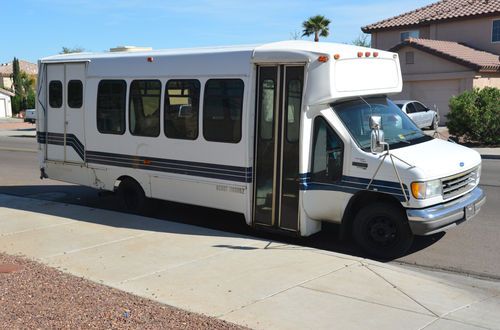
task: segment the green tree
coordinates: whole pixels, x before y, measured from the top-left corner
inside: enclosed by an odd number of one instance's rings
[[[15,57],[13,60],[13,72],[12,76],[13,84],[15,95],[11,100],[12,104],[12,108],[13,114],[17,114],[22,110],[35,107],[35,79],[27,74],[26,72],[20,70],[19,60]]]
[[[307,20],[302,23],[303,31],[302,36],[309,36],[314,34],[315,38],[314,39],[315,43],[319,41],[319,37],[327,37],[329,34],[329,24],[332,22],[324,16],[320,15],[316,15],[311,17]]]
[[[18,92],[19,93],[18,91],[21,87],[20,74],[21,74],[19,62],[17,58],[15,57],[14,57],[12,62],[13,72],[12,77],[13,85],[13,89],[17,96]]]
[[[85,49],[81,47],[75,47],[71,48],[67,47],[62,47],[62,52],[61,50],[60,54],[80,53],[85,51]]]
[[[352,41],[352,44],[358,46],[367,47],[371,47],[371,42],[369,38],[369,35],[364,33],[360,33],[357,38]]]

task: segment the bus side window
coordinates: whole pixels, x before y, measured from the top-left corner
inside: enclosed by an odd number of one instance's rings
[[[160,109],[161,87],[161,82],[158,80],[133,80],[130,86],[129,113],[129,129],[132,135],[140,136],[153,137],[159,136],[160,130]]]
[[[198,137],[199,100],[200,96],[200,82],[197,80],[169,80],[166,87],[164,113],[165,111],[164,124],[165,135],[170,138],[194,140]]]
[[[125,120],[126,98],[126,89],[127,85],[124,80],[101,80],[98,85],[96,114],[97,128],[100,133],[107,134],[117,134],[122,135],[125,131]]]
[[[340,138],[323,118],[318,116],[314,121],[313,149],[311,171],[311,176],[313,181],[326,182],[333,182],[338,181],[342,178],[343,158],[344,145]]]
[[[241,139],[242,117],[242,111],[244,84],[241,79],[209,79],[205,85],[203,113],[203,132],[204,138],[208,141],[232,143],[238,143]]]

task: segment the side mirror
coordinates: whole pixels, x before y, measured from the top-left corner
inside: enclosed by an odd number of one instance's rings
[[[379,129],[381,128],[381,116],[370,116],[369,120],[370,126],[372,130],[371,133],[371,152],[374,153],[379,153],[383,152],[385,148],[384,143],[384,134],[383,130]]]

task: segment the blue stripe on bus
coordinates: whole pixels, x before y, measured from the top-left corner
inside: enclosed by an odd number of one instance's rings
[[[312,178],[311,173],[299,174],[300,186],[300,190],[306,191],[311,190],[339,191],[353,194],[359,191],[366,190],[370,180],[365,178],[346,176],[342,176],[341,180],[335,182],[327,183],[314,181]],[[405,201],[405,198],[399,182],[379,180],[373,180],[369,190],[386,193],[392,195],[401,201]],[[406,195],[409,196],[409,191],[407,186],[403,185]]]
[[[112,153],[85,150],[83,145],[74,134],[66,134],[66,145],[72,147],[79,156],[88,163],[141,169],[193,176],[210,178],[247,183],[252,182],[252,167],[243,167],[206,163],[177,160]],[[61,133],[51,133],[37,132],[37,142],[43,144],[64,145],[64,135]]]

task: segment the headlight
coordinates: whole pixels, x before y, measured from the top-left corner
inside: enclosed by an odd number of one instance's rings
[[[417,199],[424,199],[443,195],[442,194],[442,185],[441,180],[431,180],[433,181],[421,182],[413,182],[411,185],[411,189],[413,197]]]

